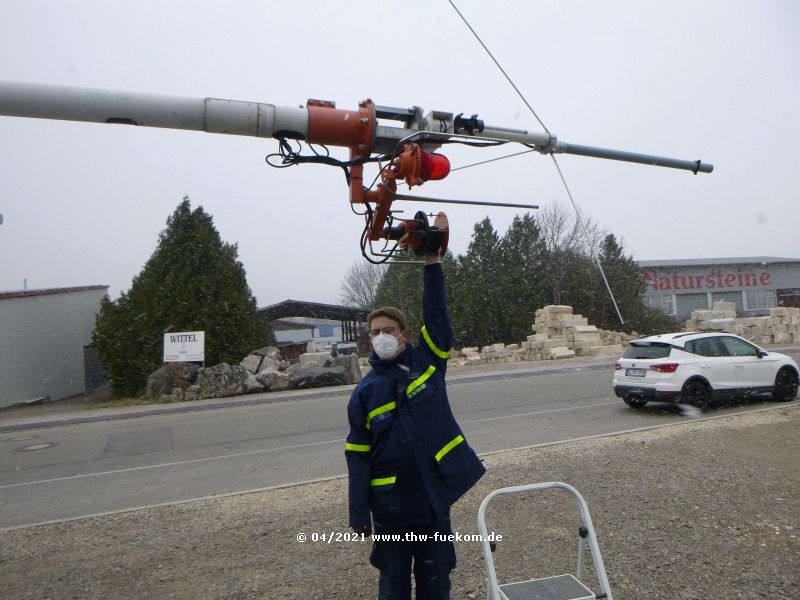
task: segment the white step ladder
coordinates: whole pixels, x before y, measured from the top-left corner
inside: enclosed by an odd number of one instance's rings
[[[486,496],[479,507],[478,522],[483,552],[488,574],[488,600],[592,600],[601,598],[613,600],[596,536],[587,505],[580,493],[574,487],[562,482],[548,482],[497,489]],[[554,488],[564,490],[573,496],[579,507],[582,523],[579,532],[578,554],[576,575],[567,574],[505,584],[498,584],[485,517],[486,510],[491,500],[499,495],[535,492]],[[600,593],[596,594],[583,583],[584,569],[584,558],[587,541],[600,587]]]

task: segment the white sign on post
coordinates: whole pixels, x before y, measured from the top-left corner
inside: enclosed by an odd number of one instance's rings
[[[163,362],[204,362],[204,331],[197,331],[195,332],[172,332],[164,334],[164,341]]]

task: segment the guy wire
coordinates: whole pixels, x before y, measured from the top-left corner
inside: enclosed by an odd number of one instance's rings
[[[583,231],[583,234],[592,255],[599,269],[604,282],[610,296],[621,325],[624,326],[624,321],[599,259],[596,255],[595,251],[584,225],[581,221],[579,211],[562,172],[558,163],[552,151],[550,155],[554,163],[574,210],[576,214],[576,220]],[[509,76],[477,33],[457,7],[452,0],[448,0],[449,3],[480,44],[533,115],[546,132],[550,134],[550,131],[539,117],[533,108]]]

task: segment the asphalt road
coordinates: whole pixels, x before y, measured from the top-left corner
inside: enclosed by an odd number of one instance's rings
[[[346,406],[350,389],[339,388],[329,391],[287,394],[278,402],[274,396],[204,405],[204,410],[150,414],[154,408],[114,413],[115,418],[87,422],[63,417],[59,426],[27,428],[2,427],[0,435],[0,529],[10,528],[259,489],[345,475],[344,440],[347,433]],[[452,407],[473,448],[482,453],[675,423],[698,416],[650,405],[643,410],[631,410],[613,395],[610,385],[612,361],[596,361],[531,368],[526,366],[476,373],[466,369],[450,373],[448,386]],[[712,409],[701,418],[775,407],[769,401],[749,401]]]

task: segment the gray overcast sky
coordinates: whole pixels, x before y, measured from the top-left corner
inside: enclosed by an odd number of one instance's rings
[[[800,95],[800,3],[795,0],[679,0],[494,1],[458,0],[461,9],[551,131],[567,142],[707,161],[716,165],[711,176],[561,154],[560,165],[581,208],[624,241],[627,251],[638,259],[750,256],[800,256],[800,172],[798,99]],[[335,99],[339,108],[354,109],[364,97],[384,105],[476,113],[489,124],[539,130],[538,124],[446,1],[207,1],[3,0],[0,11],[0,79],[199,97],[215,97],[296,106],[311,98]],[[278,148],[275,141],[191,132],[0,117],[0,260],[0,290],[53,287],[108,283],[113,298],[126,289],[156,247],[158,234],[184,194],[211,213],[224,240],[236,244],[260,307],[289,298],[336,303],[345,271],[359,258],[358,240],[364,221],[350,212],[342,170],[311,164],[277,171],[264,165],[264,156]],[[458,172],[417,189],[424,196],[535,203],[568,202],[550,158],[532,154]],[[453,252],[465,253],[474,223],[488,215],[502,234],[516,212],[500,208],[447,207]],[[455,167],[517,150],[516,148],[446,150]],[[441,210],[441,205],[403,205],[409,217],[418,209]]]

